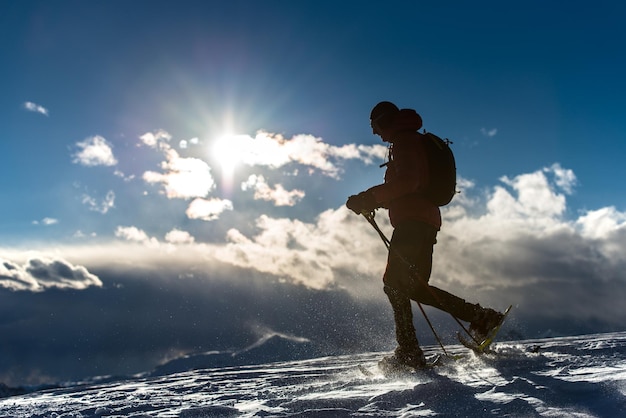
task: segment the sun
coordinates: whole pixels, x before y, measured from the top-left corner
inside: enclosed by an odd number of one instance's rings
[[[236,168],[241,162],[241,151],[238,145],[237,135],[230,132],[228,132],[219,136],[213,146],[212,153],[220,166],[223,173],[233,174]]]
[[[228,131],[218,136],[212,147],[211,152],[214,159],[220,168],[222,188],[228,192],[232,191],[236,169],[242,164],[244,140],[243,142],[244,135],[238,134]]]

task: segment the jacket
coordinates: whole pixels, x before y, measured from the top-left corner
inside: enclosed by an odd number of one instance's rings
[[[438,206],[421,196],[421,192],[429,185],[429,173],[427,156],[422,137],[418,132],[405,130],[395,134],[390,150],[390,160],[387,165],[383,183],[369,189],[379,204],[389,210],[389,216],[392,226],[396,227],[404,221],[413,220],[427,223],[439,230],[441,226],[441,214]]]

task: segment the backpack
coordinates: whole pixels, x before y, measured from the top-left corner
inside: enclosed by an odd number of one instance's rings
[[[449,145],[451,143],[448,139],[444,140],[433,134],[425,131],[422,136],[425,141],[425,145],[428,155],[430,183],[425,193],[426,196],[430,201],[438,206],[444,206],[449,204],[456,192],[456,167],[454,155]]]

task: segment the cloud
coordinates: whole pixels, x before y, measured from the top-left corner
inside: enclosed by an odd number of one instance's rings
[[[305,196],[304,191],[296,190],[287,191],[281,184],[277,184],[275,188],[271,188],[266,182],[264,177],[260,175],[250,175],[246,182],[242,183],[241,188],[245,191],[249,189],[254,190],[254,199],[259,200],[272,201],[277,206],[293,206]]]
[[[269,273],[314,289],[319,289],[339,285],[348,288],[353,280],[359,281],[361,290],[372,289],[361,282],[363,276],[370,278],[372,274],[381,274],[386,257],[386,252],[378,237],[365,221],[343,207],[336,210],[328,210],[320,214],[314,223],[306,223],[301,221],[281,218],[272,218],[266,215],[260,216],[256,222],[256,228],[259,232],[250,238],[235,228],[228,230],[226,246],[210,246],[211,253],[220,261],[229,263],[239,267],[254,269],[264,273]],[[387,221],[382,221],[382,225],[387,225]],[[369,282],[375,285],[379,282]]]
[[[165,195],[170,199],[193,199],[186,211],[187,218],[209,221],[217,220],[222,212],[234,209],[231,200],[216,198],[206,198],[215,187],[215,181],[212,175],[210,166],[201,158],[181,157],[178,152],[171,147],[169,143],[173,136],[163,130],[153,133],[146,133],[140,137],[143,143],[162,152],[165,158],[161,165],[162,172],[148,171],[144,172],[143,180],[150,184],[161,184]],[[188,141],[192,144],[199,144],[199,139],[194,137]],[[184,149],[189,144],[185,141],[179,144]]]
[[[584,213],[575,219],[568,219],[566,196],[571,193],[575,178],[574,173],[555,164],[550,167],[510,178],[502,177],[502,184],[494,187],[485,200],[471,200],[472,208],[467,207],[464,216],[459,216],[456,207],[468,202],[456,202],[444,210],[444,222],[435,251],[434,280],[467,294],[482,295],[487,301],[500,305],[504,303],[518,303],[529,314],[547,317],[575,315],[580,321],[593,319],[609,323],[626,320],[623,314],[611,307],[620,304],[617,299],[625,297],[626,282],[620,273],[626,269],[626,256],[622,250],[626,244],[626,213],[621,213],[613,208],[604,208]]]
[[[150,246],[154,247],[158,247],[159,243],[157,239],[153,237],[149,237],[146,232],[134,226],[119,226],[116,228],[115,235],[116,237],[121,238],[125,240],[144,244]]]
[[[31,258],[22,264],[0,257],[0,287],[15,291],[22,291],[41,292],[51,288],[83,290],[91,286],[101,287],[102,283],[96,275],[92,274],[84,267],[74,265],[60,258],[41,256]]]
[[[49,110],[44,107],[35,103],[28,101],[24,103],[24,108],[29,111],[38,113],[42,114],[46,116],[49,116]]]
[[[334,210],[330,209],[320,214],[314,223],[306,223],[296,219],[284,219],[261,215],[256,222],[256,234],[249,236],[234,227],[227,232],[227,246],[212,248],[213,254],[220,260],[240,267],[254,269],[279,276],[317,289],[338,285],[348,288],[361,277],[381,276],[384,268],[386,252],[379,238],[364,220],[342,207]],[[486,201],[472,194],[474,183],[468,180],[459,179],[465,190],[444,212],[446,221],[440,234],[442,238],[437,248],[453,245],[456,250],[466,255],[454,258],[475,266],[482,253],[469,250],[478,243],[491,242],[497,249],[500,244],[512,249],[521,234],[556,234],[565,227],[572,228],[572,224],[562,219],[566,211],[566,198],[562,191],[570,185],[561,181],[563,170],[559,165],[510,178],[501,177],[502,185],[495,186]],[[485,284],[484,274],[480,270],[471,274],[465,272],[454,279],[463,284]],[[391,231],[384,211],[379,211],[378,222],[390,238]],[[450,271],[463,272],[464,268],[461,262],[451,262]],[[256,184],[260,181],[255,178],[251,183]]]
[[[556,185],[560,188],[567,194],[572,194],[574,188],[577,184],[577,179],[572,169],[565,169],[561,167],[559,163],[555,163],[550,168],[546,168],[543,170],[549,173],[553,173],[555,177],[555,181]]]
[[[80,230],[78,230],[74,232],[73,237],[76,238],[80,239],[85,238],[88,236],[91,237],[95,237],[98,235],[94,232],[90,232],[92,233],[87,234]]]
[[[570,184],[561,182],[563,169],[557,164],[550,167],[510,178],[505,176],[500,179],[501,184],[494,186],[485,199],[474,196],[472,182],[464,182],[464,192],[454,199],[451,205],[443,209],[444,221],[442,232],[452,234],[461,242],[467,244],[488,238],[501,240],[525,234],[533,234],[544,235],[567,228],[574,228],[574,223],[565,218],[567,202],[565,193],[570,191]],[[463,209],[464,216],[459,217],[455,214],[460,205]]]
[[[192,138],[188,140],[180,140],[179,143],[179,148],[183,149],[187,149],[189,146],[190,145],[197,145],[199,142],[199,138],[195,137]]]
[[[486,195],[474,193],[474,182],[462,179],[465,192],[443,211],[444,221],[435,250],[432,282],[471,301],[499,307],[505,303],[515,303],[533,308],[526,314],[567,316],[575,313],[586,319],[597,318],[610,323],[626,318],[612,309],[596,310],[595,305],[621,306],[622,292],[614,290],[626,288],[626,283],[620,272],[626,271],[626,214],[611,207],[588,212],[575,219],[567,219],[567,195],[571,192],[575,177],[571,171],[556,164],[536,171],[505,178]],[[316,289],[340,287],[360,296],[377,294],[386,259],[386,251],[379,238],[364,220],[341,207],[323,212],[311,223],[262,215],[256,221],[254,234],[246,233],[236,228],[227,231],[227,245],[207,245],[207,251],[219,261],[273,275]],[[378,222],[389,238],[391,231],[384,211],[379,211]],[[568,308],[570,301],[585,299],[584,304]]]
[[[98,136],[94,136],[77,143],[76,146],[79,150],[73,154],[73,163],[79,164],[85,166],[91,167],[96,166],[113,166],[117,164],[117,160],[113,154],[112,147],[105,138]]]
[[[626,229],[626,213],[618,211],[615,207],[611,206],[595,210],[589,211],[578,219],[576,223],[584,237],[596,240],[608,240],[614,237],[614,235],[620,233]]]
[[[316,172],[332,178],[339,178],[341,168],[336,164],[340,161],[355,159],[371,165],[377,158],[383,160],[388,149],[379,145],[368,146],[351,144],[339,147],[325,143],[319,138],[309,135],[297,135],[290,139],[260,131],[254,138],[248,135],[238,135],[219,138],[211,148],[212,158],[222,163],[221,183],[223,192],[230,199],[235,165],[241,164],[256,168],[265,167],[274,170],[292,163],[308,167],[310,175]],[[223,211],[233,209],[231,200],[214,197],[208,197],[217,188],[211,168],[204,159],[196,157],[183,157],[171,145],[172,135],[162,130],[145,133],[139,137],[141,143],[160,152],[164,158],[160,165],[161,171],[149,170],[144,172],[142,178],[146,183],[161,186],[161,192],[170,199],[196,199],[189,206],[186,213],[190,219],[216,220]],[[241,184],[243,190],[254,190],[254,199],[274,202],[274,206],[293,206],[306,195],[303,189],[286,190],[282,184],[269,185],[264,176],[247,174],[249,178]],[[199,139],[195,137],[188,140],[180,141],[179,146],[184,150],[191,144],[199,144]]]
[[[189,232],[176,229],[173,229],[165,235],[165,241],[172,244],[192,244],[195,240],[194,238]]]
[[[39,224],[46,226],[54,225],[59,223],[59,220],[54,218],[46,217],[39,221],[37,220],[33,221],[34,226],[35,225],[41,225]]]
[[[147,171],[143,175],[143,180],[150,184],[160,184],[163,186],[165,195],[171,199],[176,198],[187,199],[197,197],[206,197],[215,186],[215,182],[211,174],[211,170],[207,163],[200,159],[196,158],[182,158],[174,149],[168,149],[165,151],[166,161],[161,164],[162,172]]]
[[[233,210],[233,206],[230,200],[214,198],[208,199],[197,198],[192,201],[188,207],[186,213],[187,217],[191,219],[199,219],[207,221],[210,221],[218,219],[220,214],[227,210]]]
[[[246,135],[239,135],[220,139],[228,143],[216,148],[227,147],[235,150],[241,162],[250,166],[263,166],[275,169],[291,163],[297,163],[318,171],[324,175],[337,179],[342,170],[336,165],[336,160],[358,159],[370,165],[375,158],[383,160],[388,149],[381,145],[374,145],[370,146],[350,144],[342,146],[334,146],[324,142],[321,138],[310,135],[300,134],[287,139],[280,135],[260,131],[253,137]]]
[[[150,184],[161,184],[167,197],[171,199],[177,198],[186,199],[201,197],[206,197],[215,186],[215,182],[211,174],[211,169],[206,162],[198,158],[182,158],[177,151],[172,148],[169,142],[173,137],[164,130],[159,130],[153,133],[149,132],[139,137],[142,143],[162,152],[165,158],[161,165],[162,172],[146,171],[142,176],[144,181]],[[196,143],[198,139],[192,138],[189,142]],[[181,141],[181,148],[186,148],[187,142],[183,147]]]
[[[563,214],[566,207],[566,199],[564,195],[559,193],[554,187],[550,187],[548,179],[544,173],[550,170],[546,168],[544,172],[540,171],[533,173],[519,175],[511,179],[505,176],[499,179],[505,184],[511,187],[518,196],[515,196],[503,187],[497,187],[488,205],[490,213],[503,220],[520,220],[527,221],[528,219],[552,221],[553,218]]]
[[[481,128],[481,133],[485,136],[490,137],[494,137],[497,133],[497,128],[488,129],[484,128]]]
[[[114,175],[120,178],[121,178],[126,182],[128,182],[134,179],[136,175],[132,174],[127,176],[125,173],[120,170],[115,170],[114,173]]]
[[[88,206],[89,210],[105,214],[111,209],[115,207],[115,194],[113,191],[109,191],[103,199],[99,201],[97,199],[85,194],[82,199],[82,203]]]
[[[178,229],[174,229],[165,234],[164,241],[160,241],[158,238],[149,236],[145,231],[134,226],[118,226],[115,231],[115,236],[129,243],[138,244],[150,251],[152,255],[160,254],[164,257],[170,257],[170,253],[174,252],[182,245],[189,245],[194,244],[195,240],[193,236],[187,232]],[[116,253],[119,248],[129,248],[127,247],[119,247],[119,244],[116,249],[109,247],[107,251]],[[138,256],[132,263],[140,263],[143,256]],[[136,248],[130,251],[137,253],[140,251]],[[148,261],[149,264],[154,264],[156,260]],[[121,253],[121,258],[125,258]],[[113,259],[110,263],[114,263]]]
[[[144,134],[139,137],[142,143],[152,148],[163,149],[169,149],[170,147],[168,143],[173,137],[167,132],[163,130],[158,130],[154,132],[149,132]]]

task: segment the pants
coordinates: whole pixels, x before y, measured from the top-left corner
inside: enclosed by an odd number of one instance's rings
[[[432,306],[449,313],[461,320],[470,322],[473,318],[478,305],[471,304],[460,298],[450,293],[428,284],[432,269],[432,259],[433,247],[436,242],[437,229],[430,225],[419,221],[407,221],[397,226],[392,235],[386,270],[383,277],[384,289],[392,306],[396,328],[396,336],[399,346],[408,349],[418,344],[413,323],[413,318],[410,300],[426,305]]]

